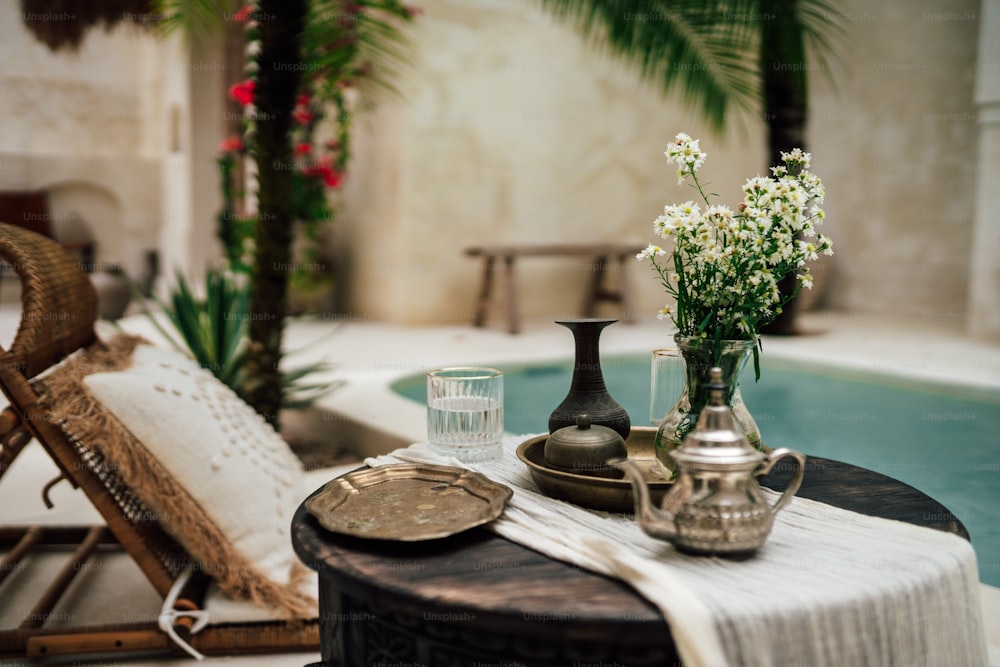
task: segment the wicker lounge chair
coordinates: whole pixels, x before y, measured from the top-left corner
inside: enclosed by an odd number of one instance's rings
[[[33,564],[32,554],[59,549],[66,551],[69,559],[17,628],[0,630],[0,658],[142,651],[180,652],[179,646],[169,635],[179,636],[199,653],[210,655],[318,650],[318,619],[246,622],[205,625],[198,612],[202,609],[210,578],[196,567],[191,556],[167,533],[105,461],[98,450],[65,434],[59,425],[46,419],[47,410],[37,376],[76,351],[95,343],[96,296],[86,274],[80,269],[78,260],[50,239],[15,226],[0,223],[0,259],[13,266],[22,284],[22,312],[19,328],[9,349],[0,348],[0,387],[11,404],[0,416],[0,480],[33,436],[53,460],[62,474],[40,490],[48,505],[48,490],[63,478],[82,491],[104,519],[105,525],[89,526],[20,525],[0,526],[0,583],[0,598],[5,581],[22,576]],[[133,560],[161,599],[175,598],[169,627],[163,627],[163,619],[112,625],[46,628],[46,621],[74,580],[89,575],[83,564],[97,552],[122,549]],[[188,581],[183,587],[174,585],[182,577]]]

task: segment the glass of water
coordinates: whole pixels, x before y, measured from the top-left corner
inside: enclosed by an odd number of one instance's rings
[[[432,448],[439,453],[467,462],[483,461],[499,458],[502,454],[503,420],[503,372],[494,368],[476,367],[453,367],[427,372],[427,419],[428,439]]]
[[[684,360],[678,348],[664,348],[652,350],[650,420],[653,425],[659,425],[663,419],[679,399],[685,387],[686,377],[686,368]]]

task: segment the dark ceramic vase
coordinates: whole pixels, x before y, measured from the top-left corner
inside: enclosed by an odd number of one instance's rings
[[[630,432],[630,418],[625,409],[608,393],[603,376],[600,359],[599,341],[602,330],[609,325],[619,321],[615,319],[583,318],[585,319],[560,320],[555,323],[566,327],[573,333],[575,344],[575,361],[570,390],[565,398],[551,414],[548,421],[548,427],[550,434],[562,427],[575,425],[577,416],[581,414],[589,415],[592,424],[609,427],[627,439]]]

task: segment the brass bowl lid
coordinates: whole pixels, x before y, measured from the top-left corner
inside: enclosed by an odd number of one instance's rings
[[[613,429],[600,425],[592,425],[589,415],[581,414],[576,417],[576,426],[569,426],[561,428],[549,435],[544,446],[544,459],[545,465],[555,469],[578,474],[606,477],[622,477],[621,471],[607,464],[608,459],[628,456],[624,439]]]
[[[544,444],[548,437],[548,433],[535,436],[521,443],[517,449],[517,457],[526,467],[539,491],[545,495],[588,508],[619,513],[633,513],[636,507],[631,483],[623,478],[612,478],[578,474],[557,470],[544,463]],[[664,477],[655,454],[656,427],[633,426],[626,441],[628,459],[640,465],[650,492],[652,502],[659,507],[665,494],[673,487],[673,483]]]

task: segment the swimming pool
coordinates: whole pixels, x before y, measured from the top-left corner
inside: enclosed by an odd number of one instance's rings
[[[752,370],[748,368],[741,386],[746,403],[761,430],[763,441],[771,447],[790,447],[808,454],[839,460],[874,470],[908,483],[946,505],[966,525],[978,554],[980,581],[1000,587],[1000,395],[984,391],[895,379],[885,376],[763,358],[761,383],[754,384]],[[567,394],[572,374],[572,359],[544,363],[497,365],[505,371],[505,430],[511,433],[539,433],[545,431],[549,414]],[[629,412],[633,425],[649,425],[649,355],[609,356],[601,360],[608,390]],[[414,401],[425,403],[425,377],[417,374],[394,383],[393,390]]]

